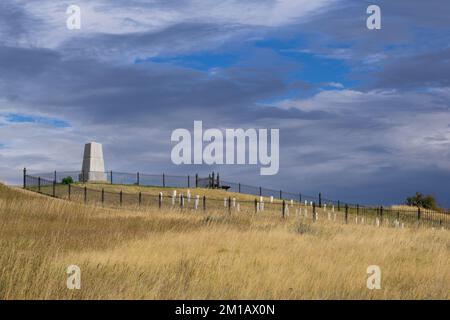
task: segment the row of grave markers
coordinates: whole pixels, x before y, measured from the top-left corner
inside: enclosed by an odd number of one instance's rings
[[[194,209],[198,211],[200,203],[200,195],[197,195],[193,198],[191,193],[188,189],[186,196],[181,192],[178,197],[175,189],[170,197],[172,206],[178,205],[178,201],[181,208],[185,207],[187,200],[188,204],[193,199],[194,203]],[[305,208],[296,208],[295,211],[296,216],[307,218],[309,217],[308,212],[308,205],[312,207],[311,217],[313,221],[319,221],[319,213],[316,209],[316,206],[314,202],[309,203],[305,201]],[[229,198],[224,197],[224,207],[229,209],[229,212],[233,207],[238,213],[240,210],[240,204],[235,198],[227,197]],[[290,200],[288,204],[284,199],[282,205],[282,218],[288,218],[290,214],[289,207],[294,207],[294,201]],[[331,211],[326,211],[327,206],[325,203],[323,207],[329,221],[337,221],[337,215],[334,204],[331,207]],[[264,205],[264,198],[260,197],[259,201],[255,198],[254,202],[255,206],[255,212],[261,212],[265,210]],[[375,226],[379,227],[383,225],[389,226],[389,219],[376,217],[375,220]],[[405,228],[405,223],[400,223],[399,219],[394,219],[393,225],[397,228]],[[355,216],[355,224],[366,224],[364,216],[361,217]],[[164,196],[163,192],[159,192],[159,207],[162,207]],[[348,223],[348,205],[345,208],[345,223]],[[203,210],[206,210],[206,196],[203,196],[202,200],[203,206]],[[84,197],[86,202],[87,194],[87,188],[84,186]],[[122,203],[122,190],[119,194],[120,198],[120,203]],[[139,196],[139,203],[141,203],[142,195],[140,191]],[[102,203],[104,199],[104,190],[102,190]],[[273,198],[271,197],[269,202],[273,203]],[[370,224],[368,220],[367,224]],[[69,186],[68,185],[70,191],[70,184]]]
[[[185,201],[191,202],[192,197],[194,202],[194,209],[198,210],[200,203],[200,195],[193,197],[189,189],[184,197],[184,193],[180,193],[177,197],[177,192],[175,189],[170,197],[172,205],[173,206],[177,205],[177,198],[179,198],[179,203],[180,207],[185,207]],[[295,208],[295,216],[300,217],[309,218],[308,210],[308,206],[312,207],[311,214],[312,221],[319,221],[319,213],[316,209],[316,206],[314,202],[304,201],[305,208]],[[234,208],[238,213],[240,210],[240,203],[233,197],[224,197],[223,203],[224,207],[229,209]],[[290,214],[290,208],[293,208],[296,203],[291,199],[288,203],[283,199],[282,206],[282,214],[283,218],[288,218]],[[337,221],[337,214],[335,211],[335,206],[331,204],[331,210],[327,211],[327,203],[322,206],[328,221]],[[265,210],[264,203],[265,205],[264,198],[260,197],[259,202],[258,199],[254,199],[255,207],[255,212],[262,212]],[[377,216],[375,219],[374,225],[378,227],[383,225],[390,226],[390,223],[388,218],[381,219]],[[359,217],[355,216],[355,224],[371,224],[368,219],[366,220],[364,216]],[[394,228],[405,228],[405,223],[399,221],[399,219],[394,219],[393,224]],[[348,205],[345,208],[345,223],[348,223]],[[164,196],[162,192],[159,193],[160,207]],[[206,197],[203,195],[203,209],[206,210]],[[273,197],[270,197],[268,202],[273,203]]]
[[[183,193],[178,194],[177,190],[173,190],[170,197],[172,206],[178,205],[179,204],[182,208],[193,199],[194,203],[194,209],[198,210],[200,203],[200,195],[196,195],[195,197],[192,197],[191,191],[188,189],[185,196]],[[229,209],[233,208],[239,212],[240,210],[240,204],[235,197],[224,197],[223,203],[224,207]],[[288,203],[284,199],[282,202],[282,216],[286,218],[289,216],[289,204],[291,208],[296,204],[292,198]],[[264,205],[265,205],[264,197],[260,196],[259,201],[255,198],[254,202],[255,212],[263,212],[265,209]],[[313,209],[313,211],[316,215],[316,206],[314,202],[305,200],[304,203],[305,207],[311,206]],[[159,207],[161,207],[163,202],[164,196],[163,192],[159,192]],[[203,196],[203,208],[206,209],[206,196]],[[270,195],[269,199],[269,203],[274,203],[274,197]],[[333,204],[331,207],[332,213],[336,210]],[[323,207],[325,211],[327,207],[325,203]],[[306,216],[307,214],[307,210],[308,209],[304,208]],[[301,208],[296,210],[301,212]]]

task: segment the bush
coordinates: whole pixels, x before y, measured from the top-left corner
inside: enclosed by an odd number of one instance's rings
[[[70,176],[66,177],[62,179],[62,184],[72,184],[74,182],[72,177]]]
[[[418,192],[415,192],[417,193],[413,196],[406,199],[406,204],[410,206],[414,206],[421,207],[426,209],[439,210],[436,199],[431,195],[424,195]]]

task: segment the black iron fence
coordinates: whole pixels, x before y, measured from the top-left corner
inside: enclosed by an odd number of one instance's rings
[[[82,184],[85,179],[85,174],[78,172],[59,172],[35,174],[31,175],[24,170],[23,184],[24,188],[54,197],[79,202],[106,207],[120,207],[131,208],[148,207],[165,208],[196,211],[218,210],[230,213],[243,212],[243,213],[278,214],[285,218],[295,216],[315,220],[323,219],[347,223],[354,223],[392,226],[400,228],[411,225],[450,228],[450,213],[433,211],[420,208],[400,208],[366,207],[325,199],[320,196],[314,197],[246,185],[224,181],[220,181],[219,177],[212,175],[206,178],[201,178],[197,176],[154,175],[137,173],[133,174],[109,171],[101,174],[105,183],[116,185],[133,185],[162,187],[162,189],[151,192],[138,192],[134,193],[105,189],[103,184],[94,184],[87,186]],[[222,198],[212,197],[206,197],[194,188],[221,188],[233,193]],[[236,193],[257,196],[251,200],[240,197]],[[172,188],[183,188],[177,191]],[[71,179],[75,183],[68,183]]]
[[[83,182],[89,180],[90,174],[103,179],[92,179],[95,180],[104,180],[102,182],[119,185],[133,185],[182,188],[211,188],[224,189],[233,192],[258,196],[269,197],[284,200],[293,200],[299,202],[308,202],[310,205],[313,201],[320,207],[325,203],[333,204],[341,206],[347,204],[351,206],[357,205],[336,200],[326,199],[319,193],[315,196],[298,193],[287,192],[282,190],[271,189],[222,180],[213,173],[207,177],[201,177],[197,174],[184,176],[179,175],[155,174],[147,174],[138,172],[134,173],[128,173],[112,171],[102,172],[93,172],[85,173],[77,171],[55,171],[50,173],[35,173],[31,175],[34,177],[40,177],[49,181],[55,181],[56,184],[61,183],[64,178],[70,177],[75,182]],[[26,174],[26,170],[24,170],[24,175]]]

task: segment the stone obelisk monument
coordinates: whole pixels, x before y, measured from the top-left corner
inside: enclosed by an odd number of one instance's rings
[[[80,175],[80,181],[84,182],[95,181],[107,181],[107,176],[105,170],[103,155],[102,144],[95,142],[91,142],[86,144],[85,144],[83,160],[82,167],[82,171]]]

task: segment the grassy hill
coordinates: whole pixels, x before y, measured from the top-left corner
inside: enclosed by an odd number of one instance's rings
[[[391,298],[406,299],[450,299],[450,231],[427,228],[390,228],[356,224],[345,225],[321,218],[315,223],[301,216],[292,215],[287,219],[282,219],[280,215],[247,213],[226,215],[222,210],[202,212],[184,211],[165,208],[158,210],[153,207],[112,209],[66,201],[0,185],[0,299],[195,299],[323,299],[382,299]],[[73,263],[81,268],[81,290],[67,290],[66,285],[66,268]],[[368,265],[379,265],[382,271],[382,290],[369,290],[366,286]]]

